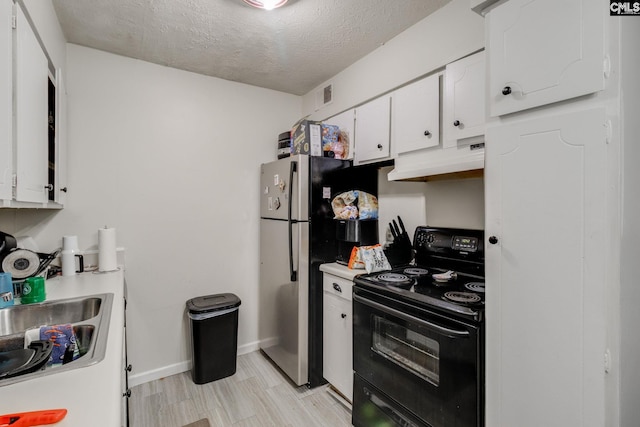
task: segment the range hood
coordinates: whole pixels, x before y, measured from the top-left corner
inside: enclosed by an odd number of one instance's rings
[[[429,149],[408,153],[404,153],[397,156],[395,160],[395,168],[388,173],[387,177],[389,181],[410,180],[427,180],[432,177],[471,171],[482,171],[484,168],[484,143],[475,144],[445,148]]]

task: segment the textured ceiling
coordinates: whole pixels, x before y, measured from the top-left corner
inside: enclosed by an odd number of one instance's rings
[[[242,0],[53,0],[55,9],[68,42],[176,68],[298,95],[305,94],[445,4],[451,0],[290,0],[285,7],[271,11],[259,10],[246,5]]]

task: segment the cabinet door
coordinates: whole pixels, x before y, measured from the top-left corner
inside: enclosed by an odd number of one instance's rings
[[[356,165],[361,163],[388,158],[390,154],[390,120],[391,96],[383,96],[356,108],[355,141],[355,157],[354,162]]]
[[[608,17],[605,6],[600,1],[572,0],[510,0],[490,11],[486,16],[489,71],[489,107],[491,116],[497,116],[583,95],[603,89],[604,85],[603,65],[604,57],[604,20]]]
[[[352,362],[352,314],[351,302],[334,295],[324,292],[324,335],[323,376],[348,399],[352,400],[353,379]]]
[[[323,279],[323,377],[350,401],[352,401],[353,387],[353,341],[352,326],[353,322],[352,315],[352,289],[353,283],[349,280],[325,273]]]
[[[459,140],[484,135],[485,125],[485,52],[480,52],[447,65],[445,73],[445,88],[443,104],[444,112],[443,130],[444,134],[444,148],[457,146]]]
[[[349,139],[349,151],[345,159],[354,159],[354,140],[355,118],[355,109],[351,109],[330,118],[324,121],[324,123],[338,126],[340,130],[346,132]]]
[[[9,1],[3,1],[0,5],[0,200],[12,199],[12,147],[13,143],[12,118],[13,107],[12,92],[12,15],[13,3]]]
[[[55,202],[64,205],[66,201],[67,187],[67,100],[66,87],[63,79],[61,70],[57,68],[56,77],[56,92],[55,139],[56,155],[55,172],[56,176],[55,181]]]
[[[606,170],[605,109],[593,110],[549,117],[488,129],[485,167],[486,233],[488,240],[486,246],[486,426],[532,427],[605,426],[604,409],[605,300],[605,258]]]
[[[440,145],[439,107],[440,103],[440,73],[426,78],[397,90],[393,95],[392,124],[393,143],[396,154],[403,153]]]
[[[49,78],[47,58],[20,7],[17,7],[16,38],[16,150],[17,165],[16,170],[17,175],[16,200],[28,202],[47,202],[46,186],[48,182],[48,85]]]

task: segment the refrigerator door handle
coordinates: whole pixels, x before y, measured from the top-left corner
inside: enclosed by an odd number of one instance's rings
[[[290,164],[289,178],[288,195],[288,235],[289,257],[290,279],[293,283],[297,281],[297,272],[294,268],[293,251],[293,224],[298,221],[292,220],[293,184],[293,179],[294,175],[297,171],[297,161],[292,161]]]

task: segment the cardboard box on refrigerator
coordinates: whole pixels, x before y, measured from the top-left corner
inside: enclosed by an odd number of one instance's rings
[[[322,156],[322,134],[321,123],[319,122],[307,120],[299,120],[293,127],[291,132],[292,138],[291,152],[293,155],[300,154],[307,154],[313,156]]]

